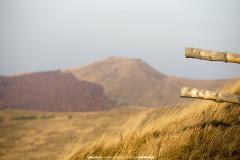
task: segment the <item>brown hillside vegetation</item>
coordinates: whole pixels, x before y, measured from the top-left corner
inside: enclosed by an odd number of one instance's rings
[[[149,113],[146,114],[142,120],[137,118],[134,121],[136,125],[134,130],[130,129],[134,127],[125,126],[125,135],[117,138],[109,138],[107,131],[102,138],[94,141],[90,141],[80,144],[74,148],[69,148],[69,151],[62,156],[62,159],[69,160],[81,160],[86,159],[90,156],[95,157],[93,156],[103,157],[103,159],[113,159],[119,157],[133,159],[137,159],[137,156],[151,156],[155,159],[167,160],[184,159],[207,159],[205,160],[212,159],[218,160],[227,159],[236,160],[240,159],[240,106],[235,104],[223,103],[217,103],[210,101],[195,101],[189,105],[185,105],[178,107],[172,107],[163,109],[155,109]],[[224,87],[223,91],[227,93],[236,94],[240,94],[240,79],[236,79],[234,83],[228,86]]]
[[[100,61],[78,68],[68,69],[64,71],[69,72],[74,74],[79,80],[85,80],[100,84],[104,87],[107,96],[118,104],[121,105],[131,105],[150,106],[154,106],[154,107],[163,105],[174,104],[185,101],[179,97],[178,94],[182,86],[194,87],[210,89],[214,90],[220,86],[221,86],[227,81],[221,80],[193,80],[182,78],[168,76],[161,73],[156,70],[141,60],[139,59],[132,59],[121,57],[110,57],[110,58]]]
[[[77,80],[72,74],[63,73],[59,71],[53,71],[49,72],[44,72],[28,74],[16,76],[8,77],[0,77],[0,109],[12,109],[16,108],[23,109],[39,110],[52,111],[90,111],[103,110],[107,108],[110,104],[107,97],[104,94],[103,88],[100,86],[91,82]]]

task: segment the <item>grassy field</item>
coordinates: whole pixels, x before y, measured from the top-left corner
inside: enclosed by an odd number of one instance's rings
[[[192,103],[179,106],[170,106],[152,109],[146,108],[140,108],[135,106],[129,107],[123,107],[102,112],[63,113],[47,112],[38,112],[18,110],[5,110],[0,112],[0,160],[57,160],[79,160],[86,159],[90,156],[113,157],[128,157],[135,160],[137,156],[151,156],[155,159],[219,159],[240,159],[240,106],[232,104],[203,101],[199,100]],[[224,87],[224,91],[230,93],[240,94],[240,81],[238,79],[233,85]]]
[[[38,112],[15,110],[6,110],[0,112],[0,159],[3,160],[44,160],[51,160],[60,159],[63,154],[76,144],[80,144],[86,142],[90,142],[101,137],[103,133],[108,133],[108,138],[120,138],[121,134],[124,134],[124,130],[122,126],[126,125],[133,128],[134,122],[130,117],[139,117],[140,120],[143,116],[152,109],[138,108],[133,107],[127,108],[121,108],[104,112],[95,112],[73,113]]]
[[[145,156],[149,159],[173,160],[178,159],[190,159],[197,160],[206,159],[227,160],[240,159],[240,106],[238,105],[225,103],[218,103],[207,101],[196,101],[188,105],[176,106],[163,109],[156,109],[148,113],[140,122],[136,123],[135,129],[128,132],[128,134],[122,138],[117,140],[106,136],[100,139],[92,141],[89,143],[82,143],[74,148],[71,148],[72,152],[68,152],[62,159],[71,160],[78,160],[87,159],[93,157],[103,157],[103,159],[125,158],[132,159],[137,159],[138,156]],[[240,81],[238,80],[233,84],[224,88],[224,92],[236,94],[240,94]],[[126,125],[125,131],[129,129]]]

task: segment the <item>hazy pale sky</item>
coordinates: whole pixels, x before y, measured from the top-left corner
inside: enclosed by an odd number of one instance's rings
[[[166,74],[185,77],[206,79],[227,78],[240,76],[240,65],[234,64],[185,59],[184,52],[185,47],[194,47],[224,51],[230,51],[240,53],[240,0],[0,0],[0,75],[8,75],[15,74],[19,72],[26,72],[52,70],[80,66],[98,59],[106,58],[113,55],[140,58],[160,71]]]

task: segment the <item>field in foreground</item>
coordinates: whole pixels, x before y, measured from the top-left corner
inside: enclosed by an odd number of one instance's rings
[[[171,107],[164,109],[156,109],[147,114],[140,123],[136,123],[135,129],[118,139],[108,137],[107,133],[100,139],[93,141],[80,144],[80,145],[70,149],[62,158],[68,160],[80,160],[95,157],[101,157],[104,159],[115,159],[120,157],[123,159],[138,159],[138,156],[143,156],[150,157],[145,159],[181,159],[191,159],[195,160],[202,159],[213,159],[220,160],[227,159],[236,160],[240,159],[240,106],[235,104],[221,103],[222,104],[208,101],[196,101],[190,104],[176,107]],[[222,89],[226,92],[236,94],[240,94],[240,81],[238,79],[232,84]],[[125,130],[129,130],[127,126],[126,126]]]
[[[94,156],[131,157],[132,160],[137,156],[151,156],[155,159],[240,159],[240,106],[226,103],[219,104],[214,102],[206,101],[195,101],[194,103],[177,106],[171,106],[155,109],[132,107],[124,107],[102,112],[68,113],[42,112],[37,112],[14,110],[6,110],[0,112],[0,160],[28,160],[32,159],[37,160],[53,160],[57,159],[64,160],[78,160],[87,159],[88,156]],[[236,80],[233,84],[224,88],[224,92],[240,94],[240,80]]]
[[[133,107],[127,108],[123,108],[102,112],[65,113],[45,112],[36,112],[17,110],[6,110],[0,112],[0,159],[3,160],[51,160],[59,159],[66,149],[68,150],[75,143],[81,144],[87,141],[90,142],[101,137],[104,132],[108,133],[109,137],[120,137],[124,125],[128,125],[130,128],[135,122],[130,118],[135,117],[141,119],[148,112],[152,109],[138,108]]]

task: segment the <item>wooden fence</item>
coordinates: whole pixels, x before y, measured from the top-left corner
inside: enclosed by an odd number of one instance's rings
[[[218,102],[226,102],[231,103],[240,104],[240,95],[234,95],[222,93],[214,91],[203,90],[195,88],[193,88],[183,87],[181,90],[180,97],[187,98],[194,98],[206,100],[212,100]],[[204,60],[215,61],[220,61],[227,62],[236,63],[240,64],[240,54],[226,52],[222,52],[207,50],[195,48],[186,48],[185,53],[186,58],[195,58]]]

